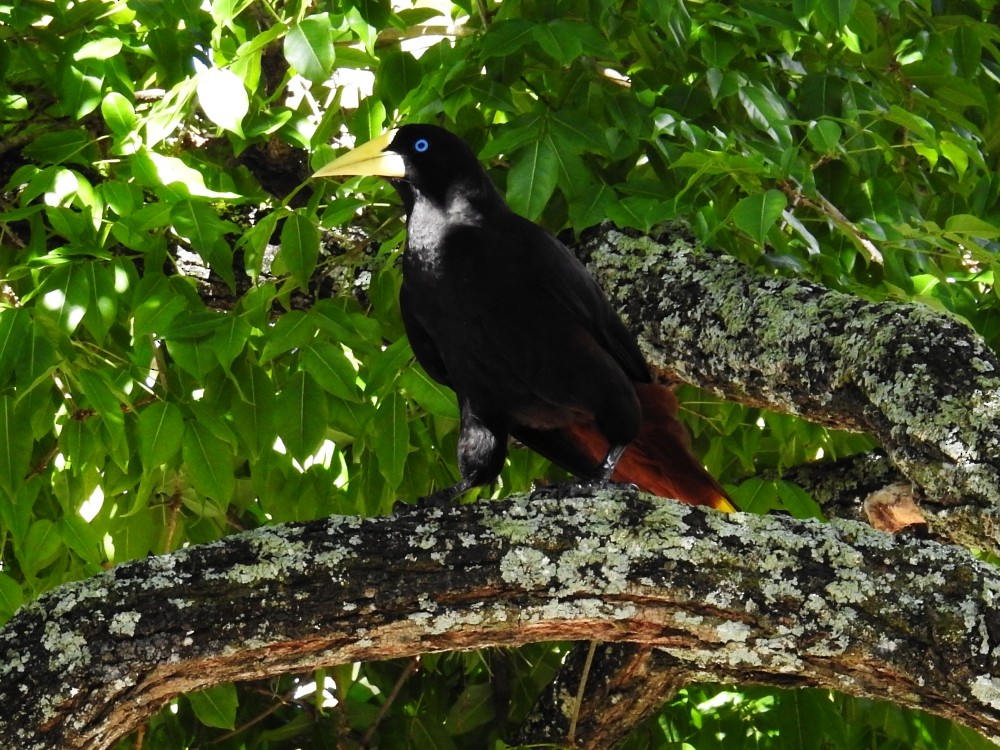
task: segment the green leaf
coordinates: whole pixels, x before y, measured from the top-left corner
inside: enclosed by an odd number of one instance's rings
[[[730,216],[736,225],[748,234],[760,244],[764,244],[767,234],[781,215],[787,204],[787,198],[780,190],[772,189],[765,192],[745,198],[739,201],[732,211]]]
[[[475,683],[465,687],[452,706],[445,721],[444,726],[449,735],[456,736],[466,733],[494,719],[495,715],[495,699],[493,687],[490,683]]]
[[[215,354],[224,371],[228,373],[234,360],[245,350],[253,327],[246,321],[242,315],[235,313],[230,313],[225,316],[225,321],[213,335],[212,340]]]
[[[36,328],[32,333],[22,351],[20,357],[15,366],[15,377],[18,384],[19,397],[23,397],[26,393],[43,384],[49,385],[51,372],[59,362],[56,352],[49,337]]]
[[[53,561],[62,548],[62,541],[58,526],[48,519],[38,518],[32,522],[27,534],[21,547],[18,559],[27,572],[33,575],[45,566]]]
[[[237,386],[231,405],[231,413],[236,433],[254,460],[258,459],[263,451],[270,450],[274,446],[277,435],[275,425],[275,397],[273,384],[261,367],[244,361],[238,361],[233,369],[234,382]]]
[[[125,96],[117,92],[113,91],[107,94],[102,101],[101,107],[102,115],[109,128],[115,136],[122,137],[133,131],[138,126],[138,119],[132,104]]]
[[[820,0],[819,5],[820,11],[829,21],[835,29],[839,30],[849,23],[853,15],[856,4],[856,0]]]
[[[95,528],[82,519],[78,514],[69,514],[59,519],[58,528],[65,546],[72,550],[82,559],[93,564],[100,564],[103,560],[100,535],[95,532]]]
[[[410,91],[419,85],[423,77],[423,69],[420,61],[409,52],[397,50],[390,50],[382,59],[377,80],[379,94],[389,105],[398,106]]]
[[[519,51],[526,45],[534,42],[535,24],[523,19],[509,19],[495,22],[489,27],[489,31],[482,37],[481,52],[484,60],[493,57],[507,57]]]
[[[430,414],[456,420],[460,417],[454,392],[449,388],[431,379],[421,367],[413,366],[402,371],[399,382],[404,391],[418,404]]]
[[[842,129],[834,120],[824,119],[810,123],[807,133],[808,140],[820,154],[829,154],[834,152],[839,145],[843,134]]]
[[[185,298],[176,294],[168,284],[161,284],[151,291],[150,295],[143,299],[133,311],[133,335],[137,337],[161,334],[169,328],[173,320],[188,308],[188,303]]]
[[[339,398],[355,401],[360,400],[361,395],[357,382],[359,374],[341,347],[322,340],[315,340],[303,353],[302,366],[318,383],[326,391]]]
[[[10,396],[0,396],[0,488],[12,498],[17,494],[27,472],[32,448],[32,441],[25,438],[24,430],[25,416],[22,409],[17,408],[14,397]]]
[[[777,496],[785,509],[795,518],[809,518],[824,519],[823,513],[818,503],[807,492],[797,485],[783,480],[777,480],[775,484]]]
[[[583,112],[566,110],[553,114],[548,121],[552,137],[563,147],[576,152],[583,152],[606,153],[608,149],[608,140],[605,133],[597,123]]]
[[[284,39],[284,54],[291,66],[306,79],[318,83],[325,81],[332,71],[335,58],[332,29],[329,15],[324,13],[308,17],[290,29]]]
[[[148,470],[167,463],[180,452],[185,429],[183,415],[179,407],[169,402],[158,401],[143,408],[138,418],[138,439],[139,455],[144,467]]]
[[[577,24],[568,21],[556,20],[545,24],[538,24],[532,29],[534,38],[544,52],[552,57],[561,64],[567,66],[574,62],[582,53],[583,49],[582,43],[573,32]]]
[[[224,129],[242,136],[241,124],[249,109],[249,98],[242,80],[228,68],[211,68],[200,73],[198,77],[197,92],[199,103],[210,120]]]
[[[223,505],[228,504],[232,496],[235,484],[232,463],[232,451],[226,443],[211,432],[208,428],[197,422],[187,422],[182,441],[182,453],[184,465],[195,489],[202,495],[213,499]]]
[[[182,369],[200,381],[219,364],[215,351],[215,347],[211,339],[204,338],[195,340],[175,339],[168,339],[166,343],[168,352],[171,356]]]
[[[62,96],[61,109],[72,118],[79,120],[94,111],[101,102],[101,90],[103,83],[103,77],[98,77],[87,74],[75,66],[69,65],[63,69],[60,92]]]
[[[280,318],[274,326],[265,332],[266,340],[260,358],[261,364],[265,364],[278,355],[306,345],[315,337],[317,330],[317,324],[312,315],[297,310],[288,312]]]
[[[108,531],[113,541],[113,558],[108,548],[109,562],[117,562],[145,557],[153,550],[159,530],[154,523],[152,511],[146,507],[136,512],[115,517]]]
[[[549,138],[540,138],[518,153],[508,174],[507,199],[510,206],[514,211],[534,220],[540,216],[556,188],[559,175],[559,160],[556,148]]]
[[[0,309],[0,387],[4,386],[18,364],[25,344],[30,338],[31,334],[30,323],[30,313],[22,308]]]
[[[230,222],[222,220],[212,208],[204,202],[185,199],[176,202],[170,212],[170,216],[175,232],[189,242],[191,250],[198,253],[232,288],[235,283],[232,261],[232,251],[225,238],[225,233],[239,229]]]
[[[780,145],[787,148],[792,145],[793,139],[789,125],[790,117],[784,101],[769,88],[759,83],[755,83],[742,87],[739,91],[739,97],[751,122],[767,133]]]
[[[922,139],[931,143],[936,143],[936,135],[934,125],[926,119],[899,106],[894,104],[889,109],[884,115],[888,120],[894,123],[906,128]]]
[[[233,729],[235,725],[238,703],[238,696],[235,686],[230,683],[223,683],[201,691],[190,693],[186,695],[197,718],[204,725],[221,729]]]
[[[108,264],[100,262],[88,262],[80,265],[87,278],[90,296],[82,322],[97,343],[102,344],[116,318],[118,299],[126,289],[124,279],[120,278],[115,268]]]
[[[379,100],[369,97],[362,101],[356,110],[351,129],[356,136],[359,142],[366,142],[380,135],[384,131],[387,115],[385,104]]]
[[[325,437],[328,421],[327,397],[314,378],[305,371],[293,373],[277,398],[275,421],[277,431],[289,454],[301,463],[319,449]]]
[[[44,292],[39,303],[41,308],[53,314],[60,328],[68,333],[73,333],[84,317],[92,298],[89,280],[81,264],[69,263],[57,267],[49,274],[42,288]]]
[[[132,172],[139,184],[154,189],[164,186],[173,187],[184,194],[205,198],[240,198],[238,194],[230,192],[214,190],[207,187],[204,175],[186,164],[182,159],[147,150],[144,150],[131,156]],[[165,206],[153,207],[157,211],[173,208],[170,203]],[[229,227],[236,229],[235,225],[230,224]]]
[[[409,445],[409,426],[405,401],[397,392],[391,392],[379,404],[373,421],[371,438],[379,464],[379,470],[392,492],[402,481]]]
[[[21,586],[12,578],[4,573],[0,572],[0,622],[5,622],[20,607],[24,600],[24,596]]]
[[[976,29],[968,24],[961,24],[955,30],[953,44],[953,53],[957,69],[960,75],[967,80],[973,79],[978,73],[981,67],[982,49],[982,44]]]
[[[121,52],[123,45],[121,39],[114,37],[101,37],[88,42],[84,44],[73,53],[73,59],[77,61],[88,59],[107,60],[116,56]]]
[[[95,157],[93,146],[93,138],[86,130],[75,128],[65,130],[40,134],[25,146],[22,153],[26,156],[41,163],[55,164],[74,163],[91,166]]]
[[[945,231],[971,237],[983,239],[995,239],[1000,237],[1000,226],[986,221],[976,216],[968,214],[958,214],[947,218],[945,225]]]
[[[280,258],[286,268],[300,288],[307,290],[317,263],[320,244],[320,235],[315,219],[300,212],[295,212],[287,218],[282,228],[280,240],[281,245]]]

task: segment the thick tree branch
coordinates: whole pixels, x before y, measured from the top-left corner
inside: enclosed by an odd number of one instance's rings
[[[662,238],[634,237],[605,226],[584,242],[591,266],[639,335],[651,363],[729,399],[795,414],[817,423],[875,434],[894,465],[926,494],[924,509],[932,514],[935,531],[959,542],[982,548],[997,549],[997,513],[1000,506],[1000,361],[978,335],[956,319],[918,304],[873,303],[805,281],[763,275],[724,255],[694,248],[688,237]]]
[[[1000,574],[959,548],[876,532],[861,524],[721,514],[618,492],[590,498],[482,503],[441,510],[412,510],[387,518],[345,518],[261,529],[213,543],[123,565],[92,579],[63,586],[22,609],[0,633],[0,744],[25,750],[106,748],[157,710],[173,695],[217,683],[361,660],[382,659],[424,652],[558,639],[626,641],[657,649],[677,678],[824,686],[929,709],[989,734],[1000,735]]]

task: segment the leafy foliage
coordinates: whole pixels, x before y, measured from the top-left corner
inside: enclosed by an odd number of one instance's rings
[[[451,481],[457,414],[451,396],[413,363],[396,304],[402,232],[389,188],[374,181],[307,186],[308,173],[331,156],[330,142],[363,141],[400,119],[441,121],[475,144],[515,209],[556,229],[582,229],[606,219],[646,231],[667,220],[687,218],[702,239],[769,273],[797,274],[868,298],[920,300],[962,317],[995,344],[1000,334],[993,283],[1000,226],[1000,76],[996,4],[983,0],[939,4],[926,0],[757,0],[739,3],[503,0],[409,5],[377,0],[255,2],[0,0],[0,279],[0,616],[48,588],[116,563],[213,539],[240,528],[336,513],[373,514]],[[558,661],[558,647],[536,647],[515,653],[427,657],[382,718],[378,714],[406,666],[373,664],[309,678],[320,688],[275,710],[273,695],[295,695],[302,686],[285,677],[265,689],[221,687],[181,699],[149,727],[144,747],[182,747],[214,737],[222,747],[334,746],[338,736],[376,732],[386,747],[499,747],[504,727],[525,714]],[[977,747],[979,740],[933,719],[819,693],[726,692],[692,687],[627,747],[800,746],[794,716],[809,715],[830,747]],[[806,461],[864,450],[870,440],[686,393],[697,448],[747,507],[815,514],[810,498],[773,476]],[[498,492],[522,488],[548,470],[535,455],[514,451]],[[374,252],[357,245],[352,223],[381,241]],[[266,714],[273,719],[220,740],[221,733]],[[323,246],[322,231],[339,232],[337,247]],[[322,702],[327,677],[338,707]],[[373,90],[354,102],[357,83]]]

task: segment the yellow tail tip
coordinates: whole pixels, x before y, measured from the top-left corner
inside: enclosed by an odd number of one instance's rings
[[[719,511],[729,513],[738,512],[738,510],[726,497],[720,496],[714,499],[710,506]]]

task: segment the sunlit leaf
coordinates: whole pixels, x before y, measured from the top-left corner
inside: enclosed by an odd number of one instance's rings
[[[201,73],[198,78],[197,93],[199,103],[210,120],[224,129],[242,135],[241,127],[242,121],[249,111],[249,98],[242,80],[231,71],[224,68],[212,68]]]
[[[326,13],[306,18],[289,30],[284,41],[284,53],[287,60],[300,75],[312,81],[321,82],[329,76],[334,62],[335,54],[329,16]]]

